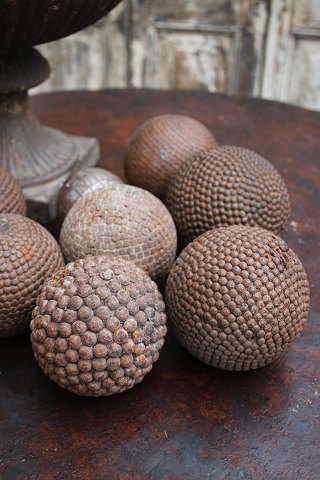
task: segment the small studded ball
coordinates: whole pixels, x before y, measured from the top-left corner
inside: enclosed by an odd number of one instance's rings
[[[167,330],[166,323],[165,305],[155,283],[140,268],[129,262],[104,256],[88,257],[68,265],[47,282],[38,299],[31,324],[31,340],[35,357],[45,374],[60,386],[77,394],[87,396],[98,396],[119,393],[132,387],[143,379],[159,356]]]
[[[62,254],[56,241],[46,229],[31,219],[15,214],[0,214],[0,337],[7,337],[19,334],[28,329],[31,318],[31,313],[44,282],[64,265]]]
[[[290,214],[290,202],[288,192],[285,184],[277,169],[267,160],[255,153],[242,147],[224,146],[208,151],[199,154],[182,166],[180,170],[169,185],[166,202],[176,224],[179,239],[184,246],[201,234],[211,229],[236,224],[262,227],[272,231],[278,235],[282,235],[286,229]]]
[[[71,174],[65,182],[59,192],[57,200],[57,208],[60,219],[63,220],[74,203],[82,196],[88,192],[103,188],[107,188],[111,185],[123,183],[121,179],[116,175],[109,171],[101,168],[85,168]]]
[[[178,337],[187,350],[201,361],[218,368],[237,371],[254,369],[268,364],[274,360],[293,343],[299,334],[307,318],[309,307],[309,288],[306,273],[297,256],[279,236],[258,227],[232,226],[206,232],[187,246],[176,261],[169,275],[166,287],[166,302],[168,318],[173,322]]]
[[[115,257],[120,257],[133,262],[144,270],[155,280],[163,278],[167,275],[175,259],[177,244],[176,230],[171,215],[161,201],[150,193],[137,187],[126,185],[116,185],[104,190],[98,190],[89,193],[79,199],[69,212],[62,226],[60,241],[63,252],[68,262],[90,255],[100,255],[106,254]]]
[[[26,203],[21,189],[19,185],[9,172],[4,168],[0,166],[0,213],[14,213],[22,215],[26,215]]]
[[[211,132],[203,125],[195,119],[183,115],[165,114],[153,118],[146,122],[135,132],[130,140],[124,163],[125,173],[129,183],[145,189],[164,200],[168,183],[173,176],[187,159],[202,150],[217,147],[217,144]]]

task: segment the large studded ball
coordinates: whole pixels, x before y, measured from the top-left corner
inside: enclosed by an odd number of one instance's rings
[[[31,339],[35,357],[45,374],[60,386],[80,395],[97,396],[119,393],[132,387],[143,379],[159,356],[159,352],[163,345],[167,329],[164,303],[156,285],[147,274],[133,264],[122,259],[115,259],[104,256],[88,257],[69,264],[48,281],[38,299],[31,324]]]
[[[86,168],[71,174],[65,182],[59,192],[57,200],[57,208],[59,217],[63,220],[74,203],[82,196],[88,192],[103,188],[107,188],[111,185],[123,183],[121,179],[116,175],[109,171],[101,168]]]
[[[309,290],[307,278],[304,268],[296,255],[281,238],[270,232],[257,227],[233,226],[209,231],[199,237],[187,246],[176,261],[169,275],[166,288],[166,303],[168,316],[172,320],[178,337],[187,350],[203,362],[218,368],[229,370],[245,370],[254,369],[266,365],[275,359],[292,344],[299,334],[307,318],[309,307]]]
[[[290,202],[288,192],[285,184],[277,169],[267,160],[255,153],[242,147],[223,146],[216,149],[202,152],[184,165],[173,179],[168,189],[166,203],[172,215],[176,225],[179,238],[183,246],[201,234],[214,228],[237,224],[256,226],[268,229],[279,235],[285,231],[290,215]]]
[[[28,328],[31,317],[31,313],[44,282],[65,264],[58,244],[48,231],[31,219],[15,214],[0,214],[0,337],[8,337],[21,333]]]
[[[117,185],[104,190],[98,190],[89,193],[79,199],[69,212],[63,224],[60,237],[61,249],[69,262],[90,255],[97,255],[106,254],[115,257],[120,257],[133,262],[144,270],[155,280],[161,279],[167,275],[175,259],[177,243],[176,231],[171,215],[161,201],[150,193],[139,188],[127,185]]]
[[[216,147],[218,146],[212,134],[204,125],[192,118],[182,115],[165,114],[153,118],[142,125],[134,134],[130,140],[124,163],[125,171],[129,183],[145,189],[164,200],[169,181],[187,159],[197,153],[205,149]]]
[[[5,168],[0,167],[0,213],[14,213],[22,215],[26,215],[26,203],[21,189],[17,182]]]

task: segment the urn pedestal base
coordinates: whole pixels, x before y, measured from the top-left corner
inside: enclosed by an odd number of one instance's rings
[[[56,198],[60,187],[72,171],[95,165],[99,157],[99,146],[97,141],[93,138],[73,136],[48,127],[42,126],[35,116],[28,100],[28,89],[45,80],[50,72],[49,66],[46,60],[34,49],[30,49],[0,58],[0,165],[8,169],[21,186],[26,197],[28,208],[28,216],[42,223],[46,223],[56,217]]]

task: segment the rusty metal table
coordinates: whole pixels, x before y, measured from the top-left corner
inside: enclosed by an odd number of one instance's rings
[[[214,133],[219,143],[241,145],[252,149],[274,162],[284,177],[289,188],[293,206],[292,220],[286,239],[304,263],[310,280],[312,301],[309,319],[300,337],[288,353],[267,367],[246,373],[228,373],[211,368],[199,362],[183,349],[170,330],[159,360],[144,381],[131,390],[120,395],[97,399],[81,398],[59,388],[42,374],[33,358],[28,336],[0,341],[0,382],[1,402],[0,479],[79,479],[218,480],[316,480],[320,478],[320,407],[319,403],[320,355],[319,275],[320,267],[320,114],[278,103],[251,99],[233,99],[225,96],[206,93],[138,91],[105,91],[94,93],[64,93],[45,95],[33,98],[35,109],[42,121],[72,133],[97,136],[101,143],[101,165],[123,176],[122,161],[128,137],[147,117],[166,112],[189,114],[207,125]]]

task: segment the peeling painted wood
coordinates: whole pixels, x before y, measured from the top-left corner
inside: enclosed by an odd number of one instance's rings
[[[172,2],[160,0],[126,0],[107,17],[91,27],[65,39],[39,47],[41,51],[51,62],[52,74],[48,82],[34,90],[35,93],[53,90],[70,89],[99,89],[107,87],[125,88],[129,86],[168,89],[197,89],[263,97],[296,103],[307,107],[320,109],[320,56],[319,52],[320,30],[320,0],[214,0],[176,0]]]
[[[262,65],[264,45],[267,18],[268,0],[249,0],[233,1],[219,0],[215,2],[207,0],[201,2],[201,8],[197,0],[178,1],[171,5],[167,2],[156,0],[151,3],[137,0],[132,2],[133,8],[132,22],[134,45],[131,59],[133,72],[138,64],[139,75],[132,75],[132,86],[149,86],[161,88],[194,88],[233,93],[245,93],[250,94],[258,92],[262,70]]]
[[[261,94],[265,98],[275,99],[296,104],[315,109],[320,109],[320,2],[316,0],[274,0],[267,35],[268,39],[264,77]]]

